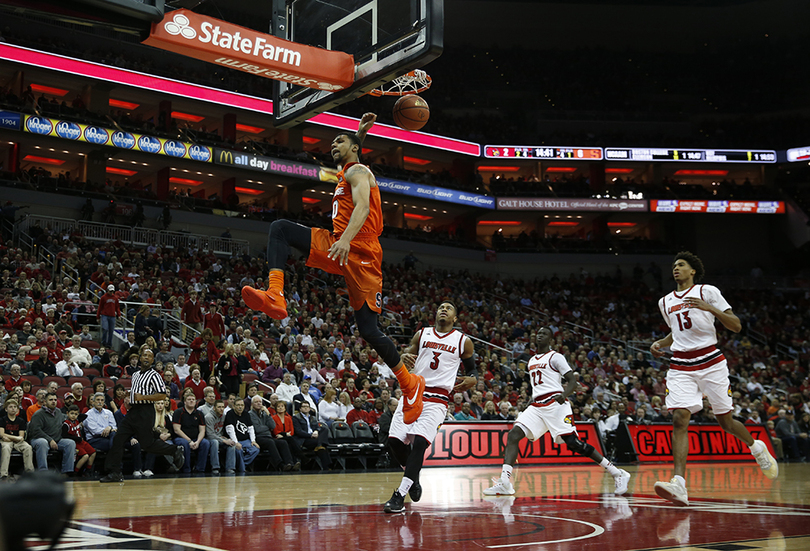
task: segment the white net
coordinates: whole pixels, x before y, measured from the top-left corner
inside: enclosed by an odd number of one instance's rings
[[[375,96],[401,96],[419,93],[429,88],[432,83],[431,77],[424,71],[418,69],[398,77],[374,90],[370,91],[369,94]]]

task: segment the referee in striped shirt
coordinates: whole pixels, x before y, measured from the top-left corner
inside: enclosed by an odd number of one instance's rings
[[[147,348],[140,355],[140,371],[133,375],[130,393],[131,405],[117,431],[110,451],[105,462],[107,473],[99,482],[124,482],[121,469],[124,447],[133,437],[139,442],[142,450],[157,455],[169,455],[174,457],[174,465],[180,470],[184,462],[184,448],[161,440],[153,431],[155,416],[154,402],[166,399],[166,388],[161,374],[153,369],[153,352]]]

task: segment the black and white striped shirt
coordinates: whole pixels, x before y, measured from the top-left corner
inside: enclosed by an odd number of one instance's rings
[[[146,400],[135,400],[135,394],[148,395],[166,392],[166,387],[162,375],[155,370],[150,368],[146,371],[139,370],[133,375],[130,396],[131,404],[150,404],[153,402]]]

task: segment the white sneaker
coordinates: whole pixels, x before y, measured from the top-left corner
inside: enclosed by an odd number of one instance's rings
[[[687,489],[673,478],[670,482],[656,482],[654,488],[657,495],[662,498],[681,506],[688,506],[688,498]]]
[[[141,478],[143,476],[143,472],[141,471],[135,470],[133,473],[133,477],[137,478]]]
[[[614,493],[617,495],[622,495],[626,493],[628,489],[628,484],[631,477],[630,473],[624,470],[620,469],[618,474],[614,476],[615,485],[615,489]]]
[[[501,478],[492,478],[493,486],[482,491],[484,495],[512,495],[516,493],[511,482],[502,480]]]
[[[778,475],[778,464],[769,452],[766,445],[758,439],[751,448],[751,451],[761,469],[766,477],[770,479],[775,479]]]
[[[155,474],[152,471],[147,469],[147,470],[142,471],[143,476],[149,478],[147,477],[151,477]]]

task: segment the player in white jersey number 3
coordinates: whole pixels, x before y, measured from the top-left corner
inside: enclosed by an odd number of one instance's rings
[[[529,360],[528,371],[533,389],[532,402],[518,417],[508,435],[501,477],[493,479],[494,485],[482,491],[486,495],[510,495],[515,493],[511,479],[514,466],[517,460],[520,441],[525,437],[535,441],[549,431],[557,444],[565,443],[572,452],[589,458],[604,468],[614,478],[616,494],[620,495],[626,493],[631,475],[627,472],[618,468],[605,458],[591,445],[579,440],[573,421],[573,415],[571,406],[567,399],[576,390],[577,382],[574,373],[563,356],[549,348],[553,334],[549,328],[543,327],[538,331],[536,340],[538,353]],[[563,379],[566,384],[564,389],[562,385]]]
[[[747,444],[766,477],[775,478],[778,474],[778,465],[763,442],[755,440],[742,423],[733,418],[733,405],[727,363],[717,344],[715,321],[719,320],[726,328],[736,333],[741,330],[741,323],[718,289],[714,286],[697,284],[704,276],[704,268],[700,258],[689,252],[682,252],[676,255],[673,265],[673,275],[677,289],[659,300],[659,309],[671,332],[664,338],[653,343],[650,350],[654,357],[661,357],[668,346],[673,353],[667,377],[666,407],[673,413],[673,434],[672,443],[675,477],[669,482],[656,482],[655,491],[661,497],[681,506],[689,505],[684,476],[688,451],[688,427],[691,416],[702,409],[702,397],[706,395],[717,420],[724,431],[735,436]]]
[[[453,303],[446,301],[439,305],[436,315],[435,327],[425,327],[414,335],[407,350],[401,357],[405,366],[412,369],[412,374],[424,377],[424,390],[422,394],[422,411],[413,423],[406,423],[403,409],[406,396],[400,401],[391,422],[388,443],[395,459],[405,470],[402,482],[389,501],[384,504],[384,513],[398,513],[404,511],[404,499],[406,494],[410,496],[413,502],[418,502],[422,493],[419,477],[426,451],[438,433],[438,429],[445,419],[451,392],[463,392],[477,384],[477,372],[474,360],[474,348],[471,339],[453,327],[457,317],[457,309]],[[467,376],[457,384],[458,367],[463,364]]]

